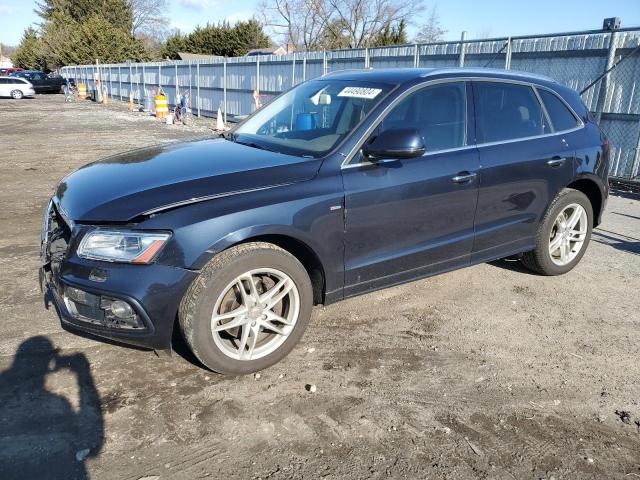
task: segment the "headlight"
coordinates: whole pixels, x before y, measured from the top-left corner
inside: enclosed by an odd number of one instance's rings
[[[123,262],[143,264],[150,263],[170,237],[170,233],[154,232],[141,232],[97,229],[86,234],[82,240],[77,252],[78,256],[88,259],[116,262]]]

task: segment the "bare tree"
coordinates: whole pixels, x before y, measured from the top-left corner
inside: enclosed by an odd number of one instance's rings
[[[144,34],[145,37],[150,37],[154,38],[162,36],[163,32],[169,26],[169,21],[164,13],[168,8],[168,0],[127,0],[133,11],[133,19],[132,34],[136,36]]]
[[[430,10],[427,20],[420,28],[414,40],[417,43],[430,43],[437,42],[442,40],[447,31],[442,28],[438,12],[435,4]]]
[[[264,23],[299,49],[310,50],[333,47],[337,45],[353,48],[359,48],[372,45],[384,29],[402,22],[411,23],[411,19],[423,12],[423,0],[263,0],[262,9],[265,14]]]
[[[325,20],[328,29],[340,24],[346,30],[342,32],[330,32],[337,36],[346,34],[351,48],[358,48],[371,45],[382,30],[390,25],[395,24],[403,20],[410,24],[413,17],[422,13],[424,6],[422,0],[327,0],[321,13],[321,17]],[[328,21],[331,20],[339,20],[339,23]]]
[[[321,4],[324,0],[263,0],[259,7],[263,14],[262,22],[276,37],[280,37],[284,43],[290,43],[299,50],[307,51],[323,49],[323,33],[325,29],[325,21],[318,13],[322,8]]]

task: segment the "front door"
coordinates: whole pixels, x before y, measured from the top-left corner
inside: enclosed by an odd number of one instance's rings
[[[472,145],[467,145],[469,108],[467,101],[467,84],[462,81],[431,84],[410,94],[400,101],[374,132],[374,136],[387,128],[414,127],[419,129],[423,137],[427,150],[423,156],[410,159],[389,158],[373,163],[358,155],[342,170],[345,193],[345,297],[468,264],[473,243],[473,230],[478,188],[477,178],[479,167],[478,152]]]

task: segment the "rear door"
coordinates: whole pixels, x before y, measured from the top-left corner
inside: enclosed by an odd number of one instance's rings
[[[574,175],[574,151],[564,135],[553,130],[536,91],[531,85],[504,81],[473,81],[476,116],[476,129],[478,150],[482,167],[475,227],[476,232],[472,261],[482,261],[501,257],[532,247],[539,223],[550,202],[560,190],[570,182]]]
[[[388,158],[374,163],[357,156],[342,171],[345,194],[345,296],[348,296],[468,264],[473,242],[473,224],[478,191],[477,172],[479,165],[477,150],[467,142],[472,115],[470,97],[470,85],[461,80],[426,86],[402,99],[372,134],[376,135],[385,129],[415,127],[421,131],[427,150],[423,156],[409,159]]]

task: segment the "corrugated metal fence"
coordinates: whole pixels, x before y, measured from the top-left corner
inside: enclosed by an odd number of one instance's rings
[[[579,91],[622,59],[625,59],[600,81],[584,92],[583,99],[611,139],[614,146],[610,176],[623,179],[638,179],[640,166],[640,51],[630,54],[640,43],[640,27],[613,31],[586,31],[515,37],[374,48],[298,53],[280,56],[240,57],[209,61],[176,61],[99,65],[69,66],[62,69],[62,75],[92,84],[98,74],[110,96],[127,101],[131,92],[139,104],[161,86],[171,102],[175,102],[177,88],[182,93],[188,91],[193,112],[199,116],[214,116],[218,108],[231,118],[249,115],[256,107],[256,91],[262,103],[301,82],[336,70],[371,68],[483,66],[518,70],[546,75]]]

